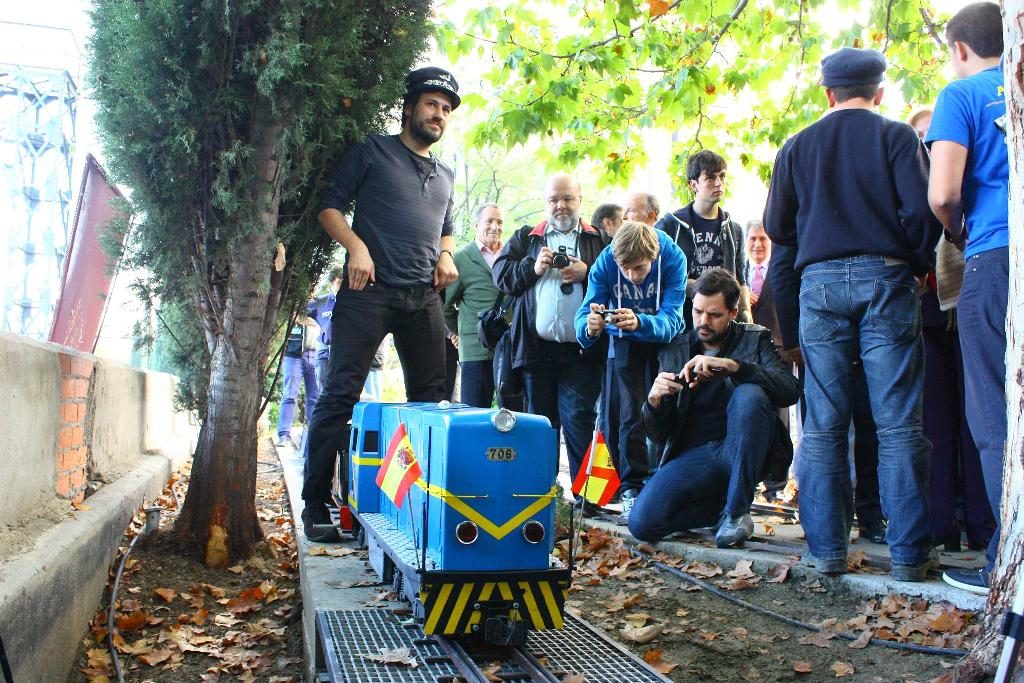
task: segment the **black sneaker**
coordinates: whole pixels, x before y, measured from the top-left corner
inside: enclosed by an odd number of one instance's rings
[[[859,523],[859,536],[873,543],[880,544],[886,544],[886,524],[884,520],[876,520]]]
[[[336,542],[340,540],[339,531],[333,523],[327,504],[311,501],[306,503],[301,515],[304,534],[308,540],[315,542]]]
[[[985,595],[989,594],[989,579],[988,572],[982,569],[955,569],[951,568],[944,571],[942,577],[946,583],[953,586],[976,594]]]

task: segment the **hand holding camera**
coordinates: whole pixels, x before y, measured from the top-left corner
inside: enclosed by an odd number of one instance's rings
[[[588,335],[592,337],[598,336],[608,325],[624,331],[636,331],[639,327],[639,320],[635,312],[629,308],[615,309],[607,309],[603,304],[590,304],[591,312],[587,317]]]
[[[538,254],[534,264],[534,271],[538,276],[542,276],[552,267],[553,253],[547,246],[542,246]]]
[[[736,361],[729,358],[721,358],[714,356],[697,355],[689,360],[678,375],[678,381],[684,382],[692,389],[699,384],[710,380],[716,377],[737,372],[740,366]]]

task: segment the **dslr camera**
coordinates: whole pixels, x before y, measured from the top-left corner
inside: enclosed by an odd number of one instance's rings
[[[560,246],[557,253],[554,254],[552,260],[552,268],[559,269],[564,269],[570,265],[570,259],[567,253],[567,248],[564,246]]]

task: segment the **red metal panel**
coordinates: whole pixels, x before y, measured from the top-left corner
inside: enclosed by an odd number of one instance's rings
[[[112,265],[100,246],[99,236],[118,214],[111,200],[123,196],[108,180],[106,173],[92,155],[87,155],[68,251],[64,260],[60,294],[49,336],[49,341],[90,353],[94,349],[109,293],[113,270]]]

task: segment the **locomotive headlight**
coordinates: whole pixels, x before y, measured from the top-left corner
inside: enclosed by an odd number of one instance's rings
[[[542,523],[535,520],[531,520],[522,527],[522,532],[524,537],[527,542],[534,544],[540,543],[545,538],[545,529]]]
[[[464,545],[468,545],[474,543],[477,539],[479,535],[479,530],[476,524],[470,521],[463,521],[458,524],[455,529],[457,540]]]
[[[516,422],[516,418],[515,414],[507,409],[503,408],[495,412],[492,416],[491,420],[494,427],[500,432],[506,433],[512,430]]]

